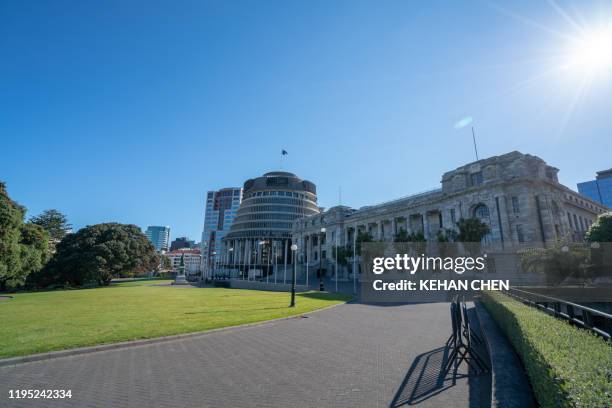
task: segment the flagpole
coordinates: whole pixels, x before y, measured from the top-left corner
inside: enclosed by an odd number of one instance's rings
[[[477,148],[475,136],[474,126],[472,126],[471,129],[472,129],[472,133],[474,146],[476,158],[477,162],[479,160]]]

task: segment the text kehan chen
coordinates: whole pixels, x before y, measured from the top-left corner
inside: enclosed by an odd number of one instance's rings
[[[418,281],[418,286],[416,281],[403,280],[392,282],[386,282],[382,280],[375,280],[373,283],[373,289],[377,291],[391,290],[392,291],[410,291],[414,290],[437,291],[460,290],[509,290],[509,280],[493,280],[426,280]]]

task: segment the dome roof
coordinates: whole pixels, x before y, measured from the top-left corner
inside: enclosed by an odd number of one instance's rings
[[[267,177],[272,176],[277,176],[294,177],[298,178],[297,177],[295,174],[289,172],[277,171],[273,171],[271,172],[265,173],[263,176]]]

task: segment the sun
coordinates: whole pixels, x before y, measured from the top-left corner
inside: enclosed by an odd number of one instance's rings
[[[572,39],[567,56],[568,56],[567,67],[578,73],[587,75],[598,74],[612,74],[612,25],[607,25],[596,30],[585,32],[578,36]]]

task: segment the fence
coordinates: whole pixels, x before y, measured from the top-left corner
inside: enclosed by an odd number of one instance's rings
[[[520,289],[512,288],[506,293],[512,297],[519,300],[525,304],[532,306],[551,314],[556,317],[565,319],[578,326],[592,331],[607,339],[612,339],[612,315],[588,307],[573,303],[564,300],[527,291]]]

